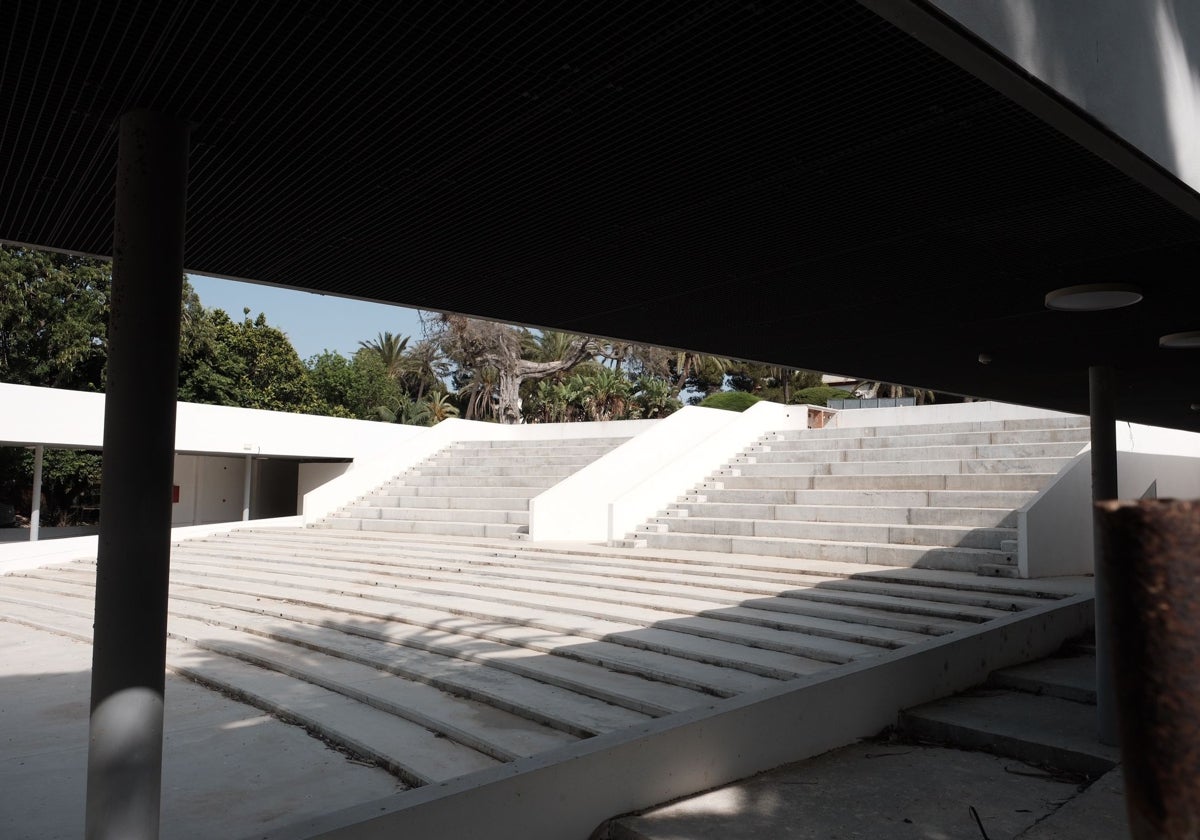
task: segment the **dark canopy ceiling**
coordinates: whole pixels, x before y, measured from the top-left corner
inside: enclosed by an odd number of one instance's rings
[[[962,68],[992,57],[960,33],[954,61],[878,16],[865,1],[607,2],[101,2],[82,4],[10,0],[0,88],[0,239],[95,255],[111,253],[116,119],[130,108],[149,108],[186,116],[193,124],[186,259],[190,271],[923,386],[950,392],[1087,412],[1087,365],[1112,364],[1125,373],[1119,413],[1127,419],[1200,429],[1197,355],[1158,349],[1159,334],[1200,329],[1200,286],[1193,277],[1200,235],[1190,190],[1154,185],[1115,156],[1100,156],[1030,112],[1029,101]],[[1108,313],[1061,313],[1043,308],[1044,293],[1065,284],[1134,281],[1146,292],[1142,304]],[[914,0],[893,0],[891,8],[937,18]],[[1012,77],[1046,102],[1046,94],[1016,72]]]

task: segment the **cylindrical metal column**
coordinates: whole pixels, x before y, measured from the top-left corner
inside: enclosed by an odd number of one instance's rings
[[[158,838],[159,829],[164,681],[174,439],[182,281],[188,134],[186,123],[168,115],[139,111],[125,114],[120,121],[103,448],[100,534],[98,547],[85,834],[91,840]]]
[[[1200,837],[1200,686],[1200,525],[1200,502],[1163,499],[1104,503],[1097,505],[1102,565],[1111,584],[1109,607],[1116,626],[1111,654],[1122,675],[1116,690],[1127,815],[1134,840],[1169,840]]]
[[[39,537],[40,521],[40,501],[42,489],[42,476],[44,447],[37,444],[34,448],[34,464],[30,520],[30,541],[37,541]]]
[[[1094,513],[1094,567],[1097,721],[1097,735],[1100,743],[1116,746],[1119,739],[1113,670],[1111,658],[1112,617],[1109,608],[1111,581],[1101,560],[1101,517],[1098,508]],[[1118,498],[1115,416],[1115,373],[1109,368],[1092,366],[1089,370],[1091,456],[1093,503],[1114,500]]]

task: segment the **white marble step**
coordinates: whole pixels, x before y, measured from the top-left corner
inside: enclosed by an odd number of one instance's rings
[[[972,548],[901,545],[874,542],[828,541],[794,538],[757,536],[732,536],[727,534],[663,533],[638,532],[638,538],[644,540],[648,548],[725,552],[741,554],[759,554],[779,557],[809,559],[974,572],[981,563],[995,563],[1004,555],[997,550]]]
[[[746,454],[757,463],[799,463],[806,462],[827,463],[845,461],[921,461],[1053,457],[1075,457],[1087,442],[1082,442],[1025,443],[997,445],[927,445],[865,448],[851,447],[828,449],[750,451]]]
[[[952,474],[957,475],[1023,473],[1057,473],[1070,459],[1029,457],[1025,458],[995,459],[896,460],[853,460],[829,462],[793,462],[789,461],[745,463],[731,461],[724,469],[714,472],[714,476],[722,476],[729,470],[742,477],[765,476],[792,476],[869,475],[874,476],[915,474],[920,475]]]
[[[1021,506],[1036,494],[1037,490],[997,491],[896,490],[878,489],[818,490],[788,488],[772,489],[752,489],[725,488],[704,490],[705,502],[712,503],[829,506],[967,508],[1015,509]]]
[[[672,534],[710,534],[734,536],[750,536],[843,542],[875,542],[901,545],[963,547],[1002,550],[1002,541],[1015,539],[1016,529],[939,525],[922,526],[851,522],[802,521],[774,519],[724,518],[700,516],[689,516],[681,519],[661,521]]]
[[[351,512],[328,518],[321,523],[323,527],[331,529],[359,531],[383,531],[393,533],[424,533],[466,537],[507,538],[525,526],[510,523],[504,524],[470,521],[436,521],[390,518],[360,517]]]
[[[297,678],[210,651],[201,650],[184,642],[168,639],[166,663],[168,669],[292,722],[364,759],[379,764],[408,783],[416,786],[443,781],[500,764],[498,760],[428,729],[363,702]],[[90,642],[91,634],[90,617],[73,615],[60,607],[6,604],[8,614],[34,626]]]
[[[791,451],[857,449],[871,450],[875,449],[936,446],[978,446],[993,445],[1079,442],[1081,446],[1091,440],[1089,427],[1008,431],[928,433],[925,427],[913,427],[912,434],[878,437],[873,435],[862,436],[853,429],[844,429],[845,437],[814,436],[773,439],[763,444],[771,451]]]
[[[600,437],[554,438],[508,440],[476,440],[458,441],[457,449],[461,451],[490,450],[524,450],[543,451],[553,449],[573,451],[577,449],[594,449],[598,451],[608,451],[629,441],[632,437]]]
[[[981,490],[1039,491],[1056,473],[1017,473],[921,474],[875,474],[795,476],[727,476],[705,480],[697,485],[698,491],[707,494],[713,489],[864,490],[983,491]]]
[[[1016,511],[1006,508],[946,507],[909,507],[874,505],[773,504],[729,503],[709,501],[704,503],[676,503],[672,509],[663,512],[668,520],[677,516],[758,519],[817,522],[855,522],[881,524],[946,525],[981,527],[1016,527]]]
[[[1033,431],[1065,429],[1085,429],[1089,427],[1087,416],[1059,417],[972,421],[876,426],[830,426],[820,429],[790,430],[771,433],[781,438],[870,437],[897,437],[915,434],[942,434],[980,432]]]

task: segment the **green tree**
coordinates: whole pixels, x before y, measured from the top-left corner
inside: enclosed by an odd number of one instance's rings
[[[28,249],[20,246],[0,245],[0,381],[17,384],[95,391],[103,390],[103,372],[106,359],[111,267],[106,261]]]
[[[424,424],[432,426],[448,418],[458,416],[459,412],[446,393],[438,389],[429,394],[420,406],[418,416]]]
[[[529,381],[537,381],[571,368],[595,354],[595,344],[587,337],[575,337],[570,344],[570,350],[563,358],[549,361],[538,361],[532,357],[537,351],[537,341],[530,332],[513,326],[456,315],[442,315],[425,322],[429,338],[437,342],[445,354],[460,369],[455,377],[456,383],[474,382],[475,393],[471,398],[477,405],[483,398],[479,375],[487,368],[494,368],[496,376],[495,393],[497,419],[505,424],[521,422],[521,385]]]
[[[263,312],[252,320],[247,309],[241,322],[234,322],[222,309],[201,309],[186,330],[181,331],[180,398],[194,402],[289,412],[319,414],[331,413],[330,407],[321,400],[309,379],[307,370],[285,334],[268,323]]]
[[[675,396],[672,386],[665,380],[658,378],[643,376],[638,379],[635,387],[634,402],[638,408],[640,416],[647,419],[655,419],[667,416],[680,408],[682,404]]]
[[[584,404],[589,419],[595,421],[627,419],[633,405],[632,398],[633,390],[632,383],[622,374],[607,368],[601,368],[584,377]]]
[[[395,335],[390,332],[380,332],[376,339],[359,342],[360,348],[375,354],[383,365],[389,376],[398,381],[403,377],[407,365],[406,350],[410,337]]]
[[[390,376],[378,354],[366,349],[361,349],[349,359],[334,351],[327,350],[307,360],[306,365],[309,378],[319,401],[325,408],[324,413],[373,420],[387,418],[379,413],[379,407],[395,407],[402,395],[407,396],[397,381]],[[394,413],[389,422],[394,422]]]

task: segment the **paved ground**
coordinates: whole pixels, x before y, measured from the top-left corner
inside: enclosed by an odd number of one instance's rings
[[[403,789],[389,772],[355,763],[298,728],[180,678],[168,674],[166,694],[162,835],[165,840],[233,838],[288,824],[309,815],[382,797]],[[83,836],[91,645],[0,620],[0,826],[4,840],[56,840]]]
[[[1096,780],[1051,773],[1021,762],[984,753],[882,738],[853,745],[639,815],[612,821],[601,834],[607,840],[933,840],[1128,840],[1120,769],[1113,770]]]

